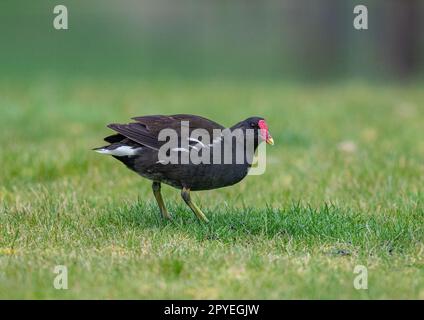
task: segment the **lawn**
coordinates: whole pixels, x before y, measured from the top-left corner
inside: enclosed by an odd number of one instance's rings
[[[143,298],[204,298],[315,299],[424,298],[424,91],[420,85],[403,86],[351,83],[318,86],[290,84],[278,81],[238,81],[157,79],[153,81],[130,79],[103,80],[85,79],[40,78],[35,80],[1,80],[0,88],[0,298]],[[229,126],[251,115],[260,115],[266,118],[276,145],[267,149],[268,166],[263,176],[249,176],[234,187],[192,194],[211,222],[207,225],[199,223],[180,198],[178,190],[163,186],[164,198],[175,219],[170,222],[161,220],[151,190],[151,183],[131,172],[114,159],[92,152],[91,148],[101,146],[103,137],[112,132],[104,126],[111,122],[125,122],[133,115],[191,113],[202,115]],[[364,265],[368,271],[368,290],[356,290],[353,285],[356,265]],[[53,285],[57,264],[68,268],[68,290],[56,290]]]

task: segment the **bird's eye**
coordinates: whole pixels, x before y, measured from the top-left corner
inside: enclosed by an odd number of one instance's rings
[[[250,126],[253,128],[256,127],[256,124],[252,122],[251,124],[250,122]]]

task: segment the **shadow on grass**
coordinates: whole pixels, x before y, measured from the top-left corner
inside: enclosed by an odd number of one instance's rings
[[[256,241],[257,237],[280,240],[284,242],[300,242],[304,245],[329,244],[345,244],[370,250],[374,248],[383,249],[390,254],[396,251],[400,251],[422,241],[422,226],[417,222],[423,214],[422,210],[408,213],[394,213],[377,215],[349,210],[326,204],[316,208],[295,203],[286,208],[252,208],[240,209],[219,207],[212,210],[204,210],[210,221],[208,224],[200,223],[186,206],[171,206],[170,210],[173,214],[173,221],[165,221],[160,216],[156,204],[139,202],[132,204],[128,204],[120,208],[112,207],[100,218],[105,224],[119,228],[152,229],[158,232],[175,232],[184,233],[198,241],[217,241],[225,243]]]

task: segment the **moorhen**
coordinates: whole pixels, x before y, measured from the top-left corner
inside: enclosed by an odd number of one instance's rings
[[[272,145],[273,141],[264,118],[258,117],[251,117],[234,125],[228,129],[215,122],[200,116],[186,114],[170,115],[170,116],[160,115],[146,116],[131,118],[136,121],[128,124],[109,124],[108,127],[117,132],[103,139],[110,145],[93,149],[97,152],[110,155],[122,162],[130,169],[142,176],[153,181],[152,188],[161,213],[164,218],[170,219],[171,217],[166,208],[161,195],[161,182],[182,190],[181,197],[199,219],[208,222],[206,217],[196,204],[191,201],[190,191],[214,189],[232,185],[242,180],[247,174],[259,143],[263,141]],[[174,141],[171,133],[174,133]]]

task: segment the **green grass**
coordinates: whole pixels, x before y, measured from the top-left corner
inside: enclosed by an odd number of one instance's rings
[[[419,85],[402,87],[355,84],[345,84],[316,87],[273,82],[240,82],[156,80],[151,82],[130,80],[102,81],[86,79],[71,80],[57,79],[0,82],[0,298],[258,298],[262,299],[301,298],[424,298],[424,189],[424,92]],[[149,181],[140,178],[113,159],[93,153],[90,149],[102,145],[102,138],[110,132],[105,126],[109,122],[126,122],[131,116],[158,113],[196,113],[229,125],[254,114],[266,117],[276,145],[268,150],[268,165],[265,175],[248,177],[237,186],[193,194],[211,222],[207,225],[200,224],[179,197],[179,190],[163,187],[165,200],[174,217],[172,223],[161,220],[152,196]],[[68,266],[69,290],[57,290],[53,287],[55,265]],[[355,265],[365,265],[368,269],[368,290],[356,290],[353,286]]]

